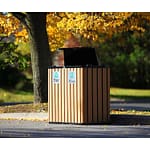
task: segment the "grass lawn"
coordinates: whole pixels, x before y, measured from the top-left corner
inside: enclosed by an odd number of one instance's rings
[[[150,101],[150,89],[145,90],[141,89],[127,89],[111,87],[110,90],[110,96],[111,98],[115,98],[132,99],[149,99]],[[7,90],[0,88],[0,103],[9,102],[33,102],[33,93],[31,92],[20,91],[14,90]]]
[[[6,102],[33,102],[33,93],[29,92],[22,91],[12,90],[7,90],[0,88],[0,104]]]
[[[150,89],[129,89],[119,88],[111,87],[110,92],[110,97],[113,98],[120,98],[128,100],[129,99],[134,99],[132,100],[137,99],[149,99],[150,101]]]

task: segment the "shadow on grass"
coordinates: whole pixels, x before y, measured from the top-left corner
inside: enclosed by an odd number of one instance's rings
[[[110,124],[115,125],[150,125],[150,116],[138,115],[110,115]]]
[[[0,100],[0,106],[11,106],[21,104],[32,104],[34,102],[1,102]]]
[[[1,104],[5,103],[4,102],[1,98],[0,101],[0,107],[1,105]]]

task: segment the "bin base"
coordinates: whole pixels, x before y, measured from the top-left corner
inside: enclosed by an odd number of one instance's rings
[[[109,121],[105,122],[95,123],[74,123],[60,122],[47,122],[50,124],[57,124],[70,125],[108,125],[112,123]]]

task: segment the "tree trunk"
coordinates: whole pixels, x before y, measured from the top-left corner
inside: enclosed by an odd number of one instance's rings
[[[31,58],[32,66],[34,90],[34,102],[37,103],[47,102],[48,100],[48,87],[47,83],[48,79],[48,67],[51,63],[50,52],[49,47],[47,34],[46,27],[46,13],[38,12],[35,13],[31,12],[32,13],[27,13],[26,22],[28,26],[29,35],[31,44]]]

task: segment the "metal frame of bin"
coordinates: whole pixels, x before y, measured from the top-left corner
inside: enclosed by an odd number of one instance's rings
[[[108,123],[110,119],[110,100],[109,96],[110,92],[110,70],[108,67],[94,66],[77,67],[73,66],[75,67],[49,67],[48,72],[48,119],[49,123],[60,123],[83,124],[91,124]],[[72,80],[69,79],[70,73],[71,73],[75,74]],[[55,74],[57,75],[55,80]]]

